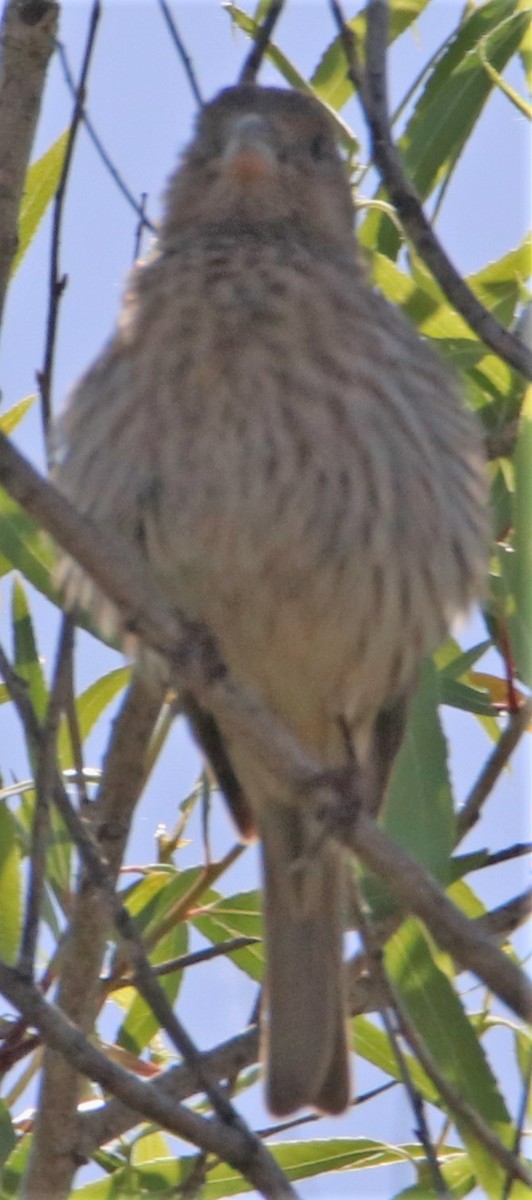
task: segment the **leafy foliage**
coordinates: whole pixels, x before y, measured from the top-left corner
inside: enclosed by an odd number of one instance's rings
[[[472,917],[485,911],[474,889],[473,871],[487,860],[484,850],[472,855],[457,853],[456,803],[440,706],[461,713],[466,731],[478,723],[493,742],[500,736],[500,720],[532,684],[532,492],[531,487],[532,403],[519,376],[483,346],[450,304],[382,205],[385,193],[378,187],[358,229],[374,283],[454,365],[489,440],[520,420],[518,437],[490,466],[496,543],[480,641],[467,650],[451,639],[426,667],[392,783],[384,822],[389,833],[432,872]],[[175,836],[159,842],[159,862],[142,865],[138,878],[121,893],[156,967],[170,966],[160,981],[173,1004],[196,968],[182,964],[198,944],[216,947],[228,974],[255,984],[263,978],[260,897],[255,890],[231,892],[232,854],[217,862],[205,858],[198,811],[211,798],[212,786],[206,774],[183,800]],[[456,11],[456,24],[405,98],[408,120],[396,123],[404,165],[423,199],[441,202],[460,157],[465,154],[494,89],[504,89],[511,119],[527,110],[522,97],[503,77],[509,62],[531,63],[529,14],[520,0],[493,0]],[[443,956],[414,918],[401,922],[383,885],[364,875],[364,896],[374,920],[398,919],[384,952],[387,971],[413,1027],[436,1065],[508,1148],[516,1143],[512,1098],[503,1095],[484,1035],[489,1025],[490,999],[484,998],[480,1015],[466,993],[457,967]],[[59,608],[52,545],[25,512],[0,491],[0,571],[12,603],[13,665],[38,722],[45,721],[50,701],[50,677],[38,647],[41,601]],[[145,1123],[136,1134],[94,1154],[100,1178],[80,1185],[73,1194],[81,1200],[180,1194],[197,1170],[197,1158]],[[99,1003],[97,1042],[140,1077],[153,1077],[173,1060],[162,1037],[160,1023],[133,986],[117,941],[110,948]],[[400,1195],[430,1196],[425,1149],[420,1143],[393,1145],[385,1129],[381,1140],[352,1137],[274,1141],[271,1150],[292,1182],[321,1175],[407,1164],[416,1183]],[[0,795],[0,957],[13,964],[19,948],[36,797],[34,746],[27,745],[30,778],[5,783]],[[439,1120],[436,1150],[449,1195],[466,1196],[479,1187],[486,1196],[524,1196],[518,1183],[505,1193],[505,1171],[459,1117],[454,1117],[423,1067],[410,1052],[404,1055],[414,1088]],[[2,1021],[0,1055],[9,1071],[5,1105],[0,1105],[0,1198],[18,1196],[32,1136],[12,1116],[39,1069],[39,1051],[25,1028]],[[58,945],[68,925],[75,881],[73,846],[62,822],[52,810],[48,830],[47,876],[42,911],[40,952],[45,987],[56,976]],[[129,681],[129,668],[117,664],[76,694],[58,729],[57,763],[69,788],[76,783],[80,755]],[[311,90],[337,113],[341,137],[351,155],[360,144],[341,111],[352,94],[340,38],[334,36],[307,79],[276,45],[268,53],[278,72],[290,85]],[[470,286],[501,322],[510,327],[518,320],[526,295],[531,243],[525,241],[469,278]],[[65,133],[29,171],[21,216],[17,270],[56,191],[65,149]],[[403,1075],[395,1053],[374,1015],[359,1015],[351,1021],[355,1052],[393,1085]],[[199,1196],[211,1200],[248,1191],[247,1181],[226,1165],[206,1158]],[[396,43],[429,5],[429,0],[394,0],[390,35]],[[0,420],[4,432],[23,431],[33,397],[20,400]],[[524,1076],[530,1061],[524,1030],[512,1026],[507,1032]],[[234,26],[252,36],[265,4],[252,17],[234,4],[227,5]],[[165,719],[148,753],[147,777],[156,764],[170,725]],[[183,871],[178,856],[186,835],[197,852],[194,866]],[[100,780],[101,763],[83,768],[89,799]],[[256,1080],[255,1071],[240,1073],[241,1097]],[[350,23],[358,38],[363,38],[365,21],[361,12]],[[7,686],[0,690],[0,705],[11,704]],[[213,995],[213,1043],[216,1038],[216,999]],[[447,1120],[455,1121],[456,1133],[451,1139]]]

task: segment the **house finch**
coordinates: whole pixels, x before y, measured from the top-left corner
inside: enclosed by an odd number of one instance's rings
[[[115,336],[75,390],[62,430],[64,451],[57,484],[79,509],[142,551],[168,603],[214,635],[233,679],[254,693],[326,770],[354,763],[373,781],[365,802],[377,812],[401,734],[406,708],[422,658],[442,641],[452,619],[477,596],[485,568],[486,496],[480,436],[445,367],[405,320],[370,287],[354,240],[352,198],[330,117],[315,99],[291,92],[248,85],[225,90],[200,113],[196,134],[169,186],[156,254],[134,270]],[[342,972],[345,852],[320,830],[312,795],[295,795],[254,758],[244,738],[222,736],[213,719],[188,698],[191,722],[216,767],[243,833],[257,832],[262,844],[267,955],[266,1014],[263,1023],[269,1107],[281,1116],[307,1103],[334,1114],[350,1099]],[[102,599],[72,563],[63,569],[67,599],[89,604],[98,620]]]

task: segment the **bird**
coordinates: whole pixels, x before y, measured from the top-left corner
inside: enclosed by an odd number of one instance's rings
[[[445,638],[452,624],[482,594],[488,532],[486,477],[482,438],[453,374],[407,319],[373,288],[356,234],[352,191],[332,116],[316,96],[250,83],[226,88],[200,110],[195,132],[167,186],[155,250],[131,271],[115,333],[75,387],[60,425],[56,485],[80,512],[142,554],[157,588],[174,610],[209,631],[233,680],[258,699],[325,771],[357,769],[365,776],[364,804],[375,817],[381,808],[422,662]],[[243,838],[259,837],[263,878],[266,961],[261,1043],[266,1072],[266,1102],[274,1115],[285,1116],[305,1106],[339,1115],[351,1100],[351,1082],[342,957],[350,867],[346,849],[323,829],[313,795],[294,791],[255,757],[244,735],[230,734],[190,695],[182,700],[193,730],[209,757]],[[105,619],[106,599],[72,559],[59,566],[66,604],[87,607],[97,624]]]

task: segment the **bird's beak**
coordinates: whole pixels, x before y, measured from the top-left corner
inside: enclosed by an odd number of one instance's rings
[[[222,159],[224,172],[237,182],[244,186],[260,182],[271,176],[276,166],[276,157],[272,144],[271,129],[268,122],[257,114],[248,114],[235,120],[231,128]]]

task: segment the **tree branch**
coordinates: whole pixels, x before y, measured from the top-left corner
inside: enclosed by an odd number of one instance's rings
[[[204,630],[193,629],[167,610],[156,586],[152,584],[147,564],[140,563],[131,550],[76,513],[50,484],[46,483],[5,437],[0,436],[0,482],[84,568],[123,615],[126,628],[140,636],[166,659],[179,686],[191,692],[206,709],[214,714],[222,729],[247,739],[259,759],[297,792],[310,791],[330,816],[330,832],[344,842],[384,881],[400,906],[421,918],[441,946],[450,952],[463,968],[472,970],[525,1021],[532,1012],[532,987],[513,961],[477,930],[447,898],[434,881],[362,811],[350,828],[334,829],[339,804],[351,814],[359,809],[356,778],[343,782],[325,777],[320,765],[311,760],[281,724],[257,700],[231,681],[213,642]]]
[[[57,26],[59,7],[53,0],[7,0],[0,32],[0,322],[12,263],[18,244],[18,218],[26,173],[41,103],[47,67],[53,49]]]
[[[532,698],[510,715],[508,723],[497,744],[484,765],[478,778],[458,815],[457,822],[457,835],[459,841],[473,828],[479,818],[482,807],[508,762],[520,739],[532,722]]]
[[[51,403],[52,379],[60,301],[66,284],[66,276],[60,276],[60,268],[59,256],[64,205],[74,150],[82,114],[89,69],[95,44],[96,34],[101,11],[100,0],[93,1],[79,81],[74,98],[74,107],[59,181],[54,199],[50,253],[48,314],[43,368],[38,377],[39,383],[44,437],[47,441],[51,417]]]
[[[272,36],[274,28],[281,14],[285,0],[270,0],[270,4],[263,21],[257,31],[253,45],[240,72],[239,84],[255,83],[258,72]]]
[[[373,158],[403,226],[419,254],[451,303],[481,340],[498,355],[527,378],[532,378],[532,354],[520,339],[505,327],[482,305],[448,257],[426,217],[416,191],[404,173],[400,155],[393,141],[387,100],[386,55],[388,40],[388,0],[369,0],[366,9],[366,66],[364,71],[360,68],[354,34],[347,24],[337,0],[330,0],[332,12],[342,38],[348,64],[348,74],[358,92],[371,137]]]
[[[125,1105],[144,1117],[159,1123],[180,1137],[218,1156],[244,1175],[262,1195],[273,1200],[296,1200],[294,1192],[280,1169],[259,1140],[241,1127],[230,1127],[213,1118],[207,1119],[144,1084],[104,1055],[54,1006],[46,1002],[34,985],[22,979],[14,969],[0,962],[0,990],[24,1016],[27,1022],[40,1030],[48,1046],[74,1064],[77,1070],[117,1096]],[[24,1189],[21,1200],[28,1200],[29,1193]]]
[[[146,751],[159,711],[160,699],[148,692],[141,681],[136,681],[126,697],[115,724],[97,800],[91,806],[92,824],[97,826],[98,847],[107,867],[104,885],[94,872],[85,868],[81,873],[68,932],[61,951],[61,973],[57,1004],[67,1018],[88,1035],[92,1032],[101,999],[100,974],[103,955],[110,928],[109,891],[113,888],[122,860],[136,804],[145,782],[144,763]],[[49,1048],[45,1052],[40,1089],[39,1108],[26,1180],[27,1200],[49,1196],[56,1200],[71,1193],[72,1179],[79,1164],[76,1153],[77,1119],[80,1079],[73,1063]],[[61,783],[58,778],[52,789],[57,804]]]

